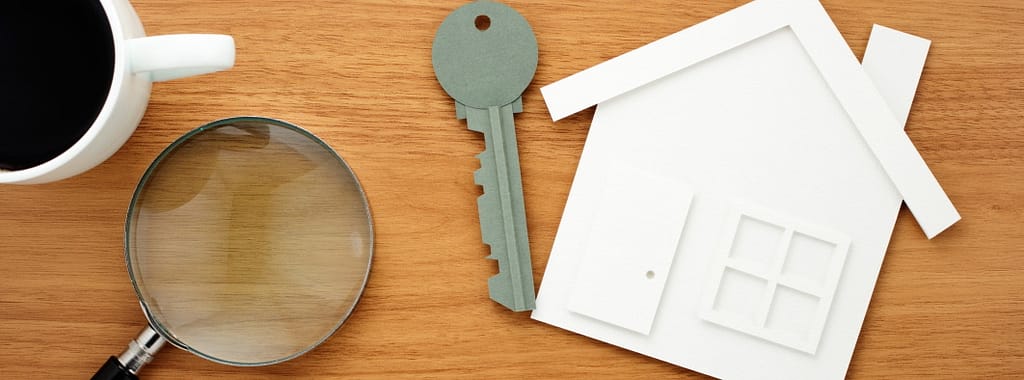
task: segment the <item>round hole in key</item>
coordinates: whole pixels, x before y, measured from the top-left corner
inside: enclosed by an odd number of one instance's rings
[[[646,272],[646,278],[649,279],[654,279],[655,275],[655,272],[650,270]]]
[[[475,18],[475,25],[478,30],[483,31],[488,30],[491,25],[491,19],[486,15],[480,15]]]

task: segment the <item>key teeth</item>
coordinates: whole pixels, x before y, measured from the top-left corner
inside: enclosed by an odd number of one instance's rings
[[[495,241],[499,240],[502,236],[497,236],[492,233],[484,233],[482,237],[483,243],[489,247],[490,254],[486,257],[495,260],[499,260],[501,256],[496,254],[499,250],[495,248]]]
[[[510,279],[505,278],[504,272],[496,275],[489,278],[487,282],[488,284],[489,297],[495,302],[509,309],[515,310],[514,300],[509,296],[513,293],[508,289],[506,285]]]
[[[502,272],[488,279],[488,285],[489,295],[492,300],[515,312],[520,312],[533,310],[537,307],[534,294],[532,287],[528,292],[527,296],[523,305],[517,307],[515,303],[515,296],[512,290],[505,285],[510,284],[512,280],[507,273]]]
[[[490,253],[489,255],[485,257],[486,259],[493,260],[497,261],[499,259],[494,255],[495,251],[492,244],[488,242],[484,241],[484,244],[488,246],[488,249]]]
[[[488,282],[489,288],[499,287],[504,284],[509,282],[509,275],[503,272],[500,272],[488,278]]]
[[[529,263],[529,247],[525,240],[525,226],[516,226],[515,232],[521,230],[522,236],[512,236],[516,241],[509,241],[506,235],[507,212],[511,212],[514,224],[516,219],[522,217],[522,212],[517,210],[505,211],[504,198],[512,195],[512,189],[502,189],[499,174],[504,173],[509,177],[521,175],[518,171],[518,163],[512,164],[505,162],[507,173],[498,167],[498,161],[507,161],[517,157],[515,140],[505,140],[505,133],[497,136],[488,135],[492,127],[485,110],[471,109],[460,104],[461,108],[456,111],[465,111],[469,117],[467,121],[468,129],[484,134],[484,150],[475,156],[480,161],[480,167],[473,172],[474,183],[482,188],[483,192],[477,199],[482,240],[489,248],[485,259],[497,261],[497,272],[488,279],[489,294],[491,299],[507,308],[517,312],[535,309],[535,290],[532,281],[532,267],[523,267],[524,262]],[[513,113],[522,112],[522,98],[517,98],[509,107]],[[499,159],[496,152],[505,152],[505,159]],[[502,109],[502,118],[506,118],[508,109]],[[510,247],[519,247],[516,252],[509,251]],[[510,181],[509,186],[517,186]]]
[[[489,174],[494,174],[487,170],[489,166],[493,167],[493,165],[487,165],[491,161],[487,160],[486,151],[476,156],[480,163],[480,167],[473,172],[474,179],[474,183],[480,186],[484,187],[485,194],[493,191],[497,191],[497,187],[496,178]]]
[[[489,153],[486,149],[485,151],[480,153],[475,156],[481,164],[481,168],[485,167],[487,162],[486,160],[490,157]]]
[[[484,184],[485,178],[483,178],[485,174],[484,169],[487,165],[486,157],[488,152],[486,151],[479,153],[476,157],[480,163],[480,167],[474,171],[474,182],[478,185],[483,186]]]

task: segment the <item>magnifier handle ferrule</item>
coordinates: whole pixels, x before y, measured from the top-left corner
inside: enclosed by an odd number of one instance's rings
[[[125,351],[118,357],[111,356],[104,365],[92,378],[92,380],[138,380],[137,373],[154,358],[155,354],[161,349],[167,341],[148,325],[136,338],[129,343]]]

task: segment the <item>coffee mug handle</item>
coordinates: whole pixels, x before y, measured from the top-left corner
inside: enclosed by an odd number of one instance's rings
[[[128,54],[132,72],[137,74],[142,73],[150,73],[152,81],[158,82],[221,71],[233,67],[235,59],[235,44],[232,36],[212,34],[176,34],[136,38],[127,41]]]

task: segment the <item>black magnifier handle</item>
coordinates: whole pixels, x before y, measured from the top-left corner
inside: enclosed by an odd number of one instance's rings
[[[111,356],[101,368],[93,375],[92,380],[137,380],[140,379],[118,360],[119,357]]]
[[[111,356],[101,368],[93,375],[92,380],[139,380],[137,374],[143,366],[149,363],[167,341],[148,325],[135,339],[131,341],[125,351],[119,356]]]

